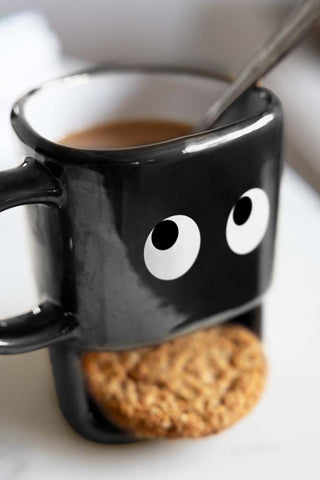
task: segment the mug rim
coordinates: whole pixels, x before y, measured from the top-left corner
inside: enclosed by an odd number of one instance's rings
[[[263,87],[254,85],[249,90],[259,91],[266,101],[266,106],[261,112],[232,123],[196,133],[192,133],[176,138],[144,145],[126,147],[93,149],[78,148],[58,143],[48,139],[40,134],[30,125],[25,115],[25,104],[31,97],[46,88],[56,84],[82,77],[92,77],[100,74],[125,73],[135,73],[181,75],[230,82],[231,78],[226,75],[199,68],[164,65],[153,65],[104,64],[84,69],[46,81],[26,93],[13,104],[11,111],[11,124],[18,138],[39,153],[53,157],[58,161],[65,163],[83,164],[89,161],[106,161],[111,160],[112,163],[138,164],[150,161],[150,155],[161,150],[182,150],[186,153],[203,150],[216,144],[223,143],[237,132],[242,136],[241,132],[249,133],[272,120],[275,115],[275,111],[281,109],[280,102],[276,95],[271,91]],[[137,154],[141,154],[141,159],[137,160]]]

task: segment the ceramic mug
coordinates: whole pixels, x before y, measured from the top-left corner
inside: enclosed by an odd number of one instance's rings
[[[114,426],[101,416],[87,395],[80,363],[83,351],[125,349],[158,343],[185,332],[235,318],[259,333],[261,299],[271,280],[281,168],[282,110],[279,101],[273,93],[263,88],[252,87],[222,116],[213,130],[141,147],[95,150],[73,148],[56,143],[66,135],[104,122],[125,119],[160,118],[196,124],[209,106],[225,87],[226,80],[212,74],[193,70],[159,67],[119,67],[102,67],[48,82],[17,101],[12,110],[12,123],[23,158],[22,166],[0,173],[0,210],[27,204],[32,237],[33,255],[41,303],[29,313],[0,322],[0,353],[18,353],[49,346],[59,402],[66,419],[83,436],[99,442],[118,443],[135,440],[132,436]]]

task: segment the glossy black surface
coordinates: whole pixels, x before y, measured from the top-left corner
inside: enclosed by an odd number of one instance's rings
[[[50,348],[50,356],[60,408],[68,422],[76,432],[90,440],[100,443],[116,444],[133,443],[141,440],[136,438],[130,433],[124,431],[107,420],[87,394],[85,383],[81,368],[81,356],[83,352],[79,348],[77,342],[71,341],[63,342]],[[239,316],[235,319],[230,320],[230,322],[236,321],[248,328],[261,337],[262,331],[262,312],[260,306]]]
[[[123,150],[89,151],[68,148],[45,140],[29,128],[23,114],[23,99],[13,109],[12,122],[28,161],[28,166],[0,173],[0,184],[3,188],[0,200],[3,209],[24,203],[29,204],[29,216],[33,240],[33,251],[40,294],[46,305],[54,306],[56,317],[43,315],[38,326],[33,312],[16,323],[23,326],[0,353],[14,353],[30,350],[63,340],[61,344],[51,347],[51,357],[59,401],[66,418],[79,433],[93,440],[110,443],[133,441],[132,437],[103,421],[88,399],[80,367],[80,354],[87,349],[122,349],[164,341],[174,335],[206,325],[220,322],[236,317],[258,332],[260,328],[260,310],[255,308],[270,283],[273,259],[281,166],[282,113],[279,102],[274,95],[264,89],[251,89],[221,120],[223,126],[214,131],[156,145]],[[172,280],[161,280],[150,273],[144,261],[144,246],[150,232],[160,222],[174,215],[184,215],[196,221],[201,237],[200,250],[194,263],[184,275]],[[253,188],[262,188],[269,198],[270,212],[268,227],[261,243],[247,255],[238,255],[231,250],[226,240],[226,225],[230,212],[244,193]],[[244,111],[256,103],[260,113],[240,121]],[[241,224],[248,213],[239,210],[233,215]],[[6,322],[1,322],[0,331],[6,333]],[[51,331],[54,321],[57,326]],[[21,341],[21,332],[26,336]]]
[[[20,315],[9,320],[0,320],[0,354],[21,353],[35,349],[44,347],[75,336],[77,332],[78,323],[70,313],[63,309],[62,305],[48,299],[29,313]],[[55,210],[60,208],[63,197],[62,189],[52,174],[39,162],[27,157],[20,167],[6,171],[0,172],[0,211],[19,205],[36,203],[40,202],[49,206]]]

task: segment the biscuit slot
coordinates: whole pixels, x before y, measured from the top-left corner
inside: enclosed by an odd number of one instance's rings
[[[261,344],[259,340],[261,312],[256,310],[255,315],[243,315],[237,318],[237,324],[230,321],[221,325],[199,330],[192,333],[180,336],[158,345],[118,352],[91,351],[82,355],[82,367],[90,408],[97,421],[102,423],[113,432],[131,432],[136,439],[157,438],[195,438],[217,433],[232,425],[249,412],[259,399],[264,387],[266,372],[266,362]]]
[[[251,331],[261,340],[263,334],[262,315],[263,314],[262,309],[262,305],[255,308],[226,322],[225,324],[231,324],[236,323],[241,325],[245,327]]]

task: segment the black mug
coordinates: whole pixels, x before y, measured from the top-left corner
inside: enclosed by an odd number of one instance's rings
[[[48,82],[17,101],[12,110],[12,123],[23,158],[22,166],[0,173],[0,210],[27,204],[33,244],[33,255],[41,303],[29,313],[0,322],[0,354],[19,353],[49,346],[59,404],[65,417],[78,433],[90,439],[105,443],[119,443],[135,441],[133,436],[111,424],[99,412],[87,394],[81,368],[81,355],[88,350],[120,350],[159,343],[177,335],[232,319],[244,324],[259,334],[261,325],[261,300],[271,280],[281,168],[282,118],[281,104],[274,94],[263,88],[252,87],[225,112],[213,130],[141,147],[97,150],[71,148],[56,142],[67,134],[108,121],[127,119],[164,118],[196,124],[217,95],[224,89],[227,81],[210,73],[176,68],[156,67],[119,67],[102,67]]]

